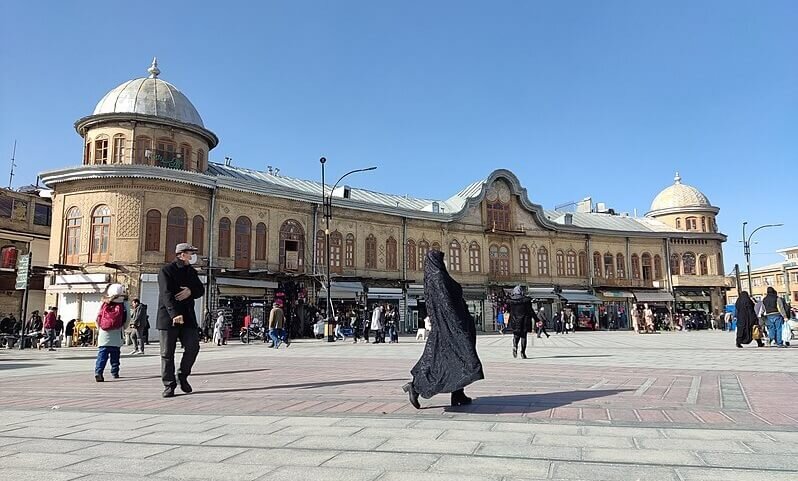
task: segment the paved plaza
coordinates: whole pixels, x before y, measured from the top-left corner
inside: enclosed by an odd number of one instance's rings
[[[448,408],[448,395],[422,401],[423,410],[412,409],[401,389],[424,345],[406,337],[398,344],[376,345],[300,340],[276,351],[259,344],[203,345],[192,381],[195,393],[162,400],[156,344],[143,356],[123,356],[120,380],[93,381],[94,349],[0,351],[0,480],[66,480],[320,480],[578,480],[757,481],[798,480],[798,349],[735,348],[731,332],[666,333],[651,335],[597,332],[535,339],[527,360],[511,358],[511,336],[485,335],[477,339],[487,378],[466,389],[476,402],[465,408]]]

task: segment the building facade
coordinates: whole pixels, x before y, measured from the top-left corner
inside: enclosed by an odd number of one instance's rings
[[[53,300],[78,317],[90,318],[96,311],[102,288],[113,280],[127,284],[131,292],[152,305],[157,299],[156,272],[172,256],[178,242],[190,241],[201,250],[200,275],[210,288],[197,313],[225,306],[235,313],[258,308],[282,296],[293,305],[314,304],[328,295],[321,282],[326,274],[328,237],[323,224],[322,183],[207,161],[207,154],[218,142],[187,98],[174,87],[161,79],[155,61],[148,77],[126,82],[105,95],[92,114],[75,123],[85,145],[82,165],[43,173],[42,180],[54,190],[51,262],[79,268],[52,279]],[[722,308],[724,287],[722,245],[726,237],[717,231],[715,220],[718,211],[699,190],[681,183],[681,177],[657,195],[646,218],[589,210],[585,212],[548,211],[531,201],[518,178],[510,171],[498,169],[449,198],[436,200],[382,193],[342,186],[333,191],[329,238],[331,293],[337,311],[383,302],[395,304],[401,313],[403,331],[413,330],[424,313],[423,262],[429,249],[443,250],[451,273],[464,287],[465,298],[481,330],[491,330],[507,288],[522,283],[548,311],[577,310],[583,327],[629,327],[628,310],[636,303],[649,303],[671,310],[716,310]]]
[[[768,287],[773,287],[778,293],[794,306],[798,304],[798,246],[778,250],[777,252],[784,257],[783,261],[757,268],[751,270],[751,287],[749,291],[747,271],[741,271],[739,279],[741,289],[748,292],[753,298],[760,300],[765,296]],[[739,296],[737,277],[728,277],[727,282],[729,289],[727,294],[728,304],[734,304]]]

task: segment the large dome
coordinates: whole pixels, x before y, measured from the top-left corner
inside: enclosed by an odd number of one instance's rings
[[[664,189],[656,196],[651,205],[651,212],[673,209],[688,208],[713,208],[708,198],[704,194],[694,187],[681,183],[681,178],[677,172],[674,180],[674,184]]]
[[[184,94],[179,91],[175,86],[158,78],[160,71],[157,65],[157,60],[153,58],[153,62],[148,71],[151,76],[144,78],[139,78],[128,81],[109,91],[98,103],[94,110],[93,115],[114,113],[133,113],[149,115],[170,119],[204,128],[204,124],[197,110]]]

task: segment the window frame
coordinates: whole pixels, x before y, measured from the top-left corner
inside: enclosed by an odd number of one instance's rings
[[[167,213],[166,219],[165,254],[165,261],[170,262],[175,256],[174,250],[177,244],[187,242],[188,228],[188,216],[185,210],[181,207],[173,207]]]
[[[460,243],[454,238],[449,244],[448,265],[450,271],[460,273],[462,270],[462,258],[461,260],[462,251]]]
[[[112,163],[116,164],[120,164],[124,163],[124,158],[126,142],[126,137],[122,134],[117,134],[113,136]]]
[[[145,252],[161,252],[160,242],[162,218],[161,212],[157,209],[149,209],[145,215]]]
[[[394,271],[398,270],[398,245],[396,240],[393,236],[389,236],[389,237],[386,241],[386,270],[390,271]]]
[[[219,219],[218,226],[218,241],[217,254],[219,258],[231,258],[231,238],[232,224],[230,219],[226,216]]]
[[[100,204],[93,209],[92,214],[90,248],[89,252],[90,256],[90,263],[108,262],[110,258],[110,247],[111,237],[110,232],[112,216],[110,207],[106,204]],[[98,238],[98,232],[100,233]]]
[[[255,242],[254,260],[259,261],[266,261],[268,258],[268,229],[265,223],[260,222],[256,225],[255,232],[256,237]]]
[[[66,230],[65,228],[64,261],[68,264],[80,264],[81,233],[83,215],[77,206],[73,206],[68,209],[65,221]],[[71,248],[75,248],[73,253]]]
[[[481,273],[481,249],[479,243],[473,240],[469,245],[469,273]]]
[[[377,269],[377,240],[373,233],[370,233],[366,238],[364,243],[365,245],[365,269]]]
[[[204,246],[205,236],[204,232],[205,220],[203,216],[199,215],[195,215],[192,219],[192,245],[198,249],[198,254],[202,255],[204,252]]]
[[[615,256],[617,279],[626,279],[626,272],[625,257],[623,253],[617,253]]]
[[[548,249],[544,246],[540,246],[537,250],[538,272],[538,276],[550,276],[550,271]]]
[[[531,252],[527,245],[522,245],[519,251],[519,262],[520,274],[525,275],[531,275]]]
[[[578,266],[577,253],[573,249],[569,249],[566,253],[566,277],[577,277],[578,271]]]

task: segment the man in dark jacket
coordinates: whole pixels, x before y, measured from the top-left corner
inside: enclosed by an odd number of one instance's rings
[[[779,297],[777,291],[772,287],[768,287],[766,296],[762,301],[766,318],[766,323],[769,335],[769,339],[779,347],[788,347],[790,339],[783,339],[782,334],[782,327],[785,319],[789,319],[789,310],[783,298]]]
[[[518,345],[520,340],[521,356],[524,359],[528,358],[525,353],[527,343],[527,334],[532,328],[532,323],[538,320],[536,316],[530,299],[524,295],[521,286],[516,286],[512,292],[509,304],[510,314],[510,327],[513,332],[513,358],[517,357],[518,351]]]
[[[134,354],[144,354],[145,336],[145,332],[149,327],[147,320],[147,304],[142,304],[138,298],[134,298],[131,302],[131,327],[135,330],[136,336],[136,342]]]
[[[173,397],[178,380],[182,392],[189,393],[193,391],[187,380],[199,351],[198,326],[193,301],[204,296],[204,288],[193,266],[197,260],[197,248],[187,243],[179,243],[175,248],[176,260],[163,267],[158,274],[159,296],[156,326],[160,333],[161,373],[164,386],[163,397]],[[184,349],[176,382],[174,359],[176,343],[179,338]]]

